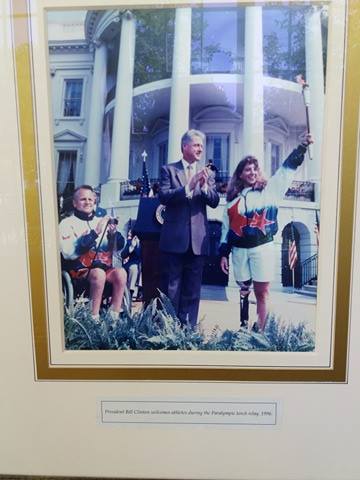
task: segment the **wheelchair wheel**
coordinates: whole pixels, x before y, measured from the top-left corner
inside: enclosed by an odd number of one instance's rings
[[[69,273],[63,269],[62,274],[62,290],[64,299],[64,303],[68,310],[70,314],[73,314],[74,310],[75,297],[78,297],[85,292],[85,295],[88,296],[88,292],[85,288],[84,284],[81,283],[74,287],[74,284]],[[103,296],[102,304],[102,308],[106,308],[104,309],[107,310],[111,302],[111,285],[108,283],[106,283]],[[132,302],[130,291],[126,285],[124,292],[123,301],[123,308],[131,314]]]
[[[63,270],[62,273],[62,288],[65,306],[67,307],[71,315],[73,313],[74,309],[74,290],[71,278],[69,273],[68,272]]]
[[[127,286],[126,286],[124,291],[123,302],[123,308],[129,312],[131,315],[132,301],[132,300],[130,292]]]

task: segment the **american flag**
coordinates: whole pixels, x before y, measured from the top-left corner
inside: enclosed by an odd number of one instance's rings
[[[319,246],[320,229],[320,225],[319,214],[317,210],[315,212],[316,218],[315,231],[317,246]]]
[[[289,265],[289,266],[292,271],[295,267],[298,257],[297,251],[296,244],[295,240],[289,240],[289,259],[288,257]]]

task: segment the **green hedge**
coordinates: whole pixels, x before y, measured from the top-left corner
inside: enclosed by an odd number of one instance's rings
[[[218,326],[207,336],[199,329],[193,330],[187,327],[181,327],[171,303],[167,297],[161,293],[159,297],[155,299],[146,307],[132,314],[128,311],[122,312],[119,318],[114,320],[109,313],[102,313],[99,323],[95,323],[86,304],[80,301],[76,305],[72,315],[65,308],[65,345],[67,349],[74,350],[195,350],[218,351],[285,351],[290,352],[313,351],[315,347],[314,333],[306,329],[304,323],[295,326],[285,324],[273,315],[269,316],[264,334],[252,332],[242,328],[237,331],[227,329],[223,332]]]

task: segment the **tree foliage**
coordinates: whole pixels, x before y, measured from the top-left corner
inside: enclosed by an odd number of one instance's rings
[[[294,81],[294,77],[300,73],[305,75],[306,71],[305,58],[305,17],[311,7],[304,6],[300,7],[291,5],[286,8],[278,8],[279,15],[275,22],[275,28],[269,33],[264,36],[264,72],[274,77],[282,78]],[[328,16],[326,7],[322,7],[320,12],[321,14],[321,29],[323,48],[323,52],[324,70],[326,65]]]
[[[174,29],[175,9],[159,9],[157,10],[138,10],[136,14],[137,27],[136,38],[136,51],[135,55],[136,61],[134,71],[134,86],[165,78],[171,77],[172,69],[173,40],[174,36]]]
[[[294,80],[294,75],[305,72],[305,16],[310,6],[289,5],[285,7],[267,7],[263,9],[264,23],[271,25],[269,33],[264,35],[264,69],[267,74],[276,77]],[[171,77],[172,73],[172,64],[175,21],[175,9],[162,9],[137,10],[136,15],[137,26],[136,39],[136,57],[134,76],[134,87],[145,83]],[[205,33],[209,27],[202,8],[194,8],[192,12],[192,62],[194,73],[204,73],[217,53],[223,53],[231,59],[231,52],[225,51],[218,41],[204,41]],[[323,48],[324,59],[326,59],[327,29],[327,8],[321,7],[321,17]],[[276,12],[277,16],[276,20],[271,20]],[[267,17],[267,13],[272,15]]]
[[[150,10],[139,10],[136,14],[137,23],[136,42],[136,60],[134,72],[134,86],[138,86],[142,84],[171,77],[172,73],[172,66],[174,39],[175,17],[175,9],[154,9]],[[192,59],[199,64],[201,58],[201,64],[209,64],[215,54],[220,52],[221,48],[219,43],[211,42],[204,46],[202,43],[202,36],[208,25],[201,14],[201,9],[193,9],[191,31],[192,29]]]
[[[293,80],[296,74],[301,73],[305,74],[305,8],[297,8],[287,7],[286,9],[282,8],[278,9],[279,16],[275,21],[275,28],[268,34],[264,36],[264,71],[274,77]]]

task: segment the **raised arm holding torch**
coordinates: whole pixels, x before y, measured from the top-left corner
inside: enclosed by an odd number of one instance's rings
[[[302,74],[300,74],[295,77],[297,83],[301,86],[302,90],[302,94],[305,108],[306,118],[307,133],[309,134],[311,132],[310,127],[309,111],[310,105],[310,90],[309,85],[305,80]],[[310,159],[311,161],[313,157],[312,154],[312,149],[311,144],[308,149],[309,160]]]

